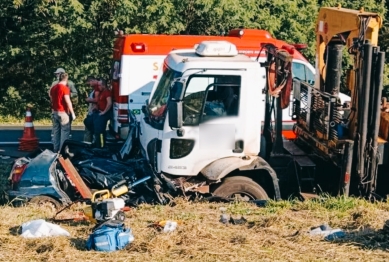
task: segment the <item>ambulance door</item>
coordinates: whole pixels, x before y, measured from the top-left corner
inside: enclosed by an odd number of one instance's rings
[[[165,55],[124,55],[121,62],[120,95],[129,95],[128,104],[128,109],[134,113],[139,121],[140,114],[142,106],[149,97],[155,82],[160,72]]]

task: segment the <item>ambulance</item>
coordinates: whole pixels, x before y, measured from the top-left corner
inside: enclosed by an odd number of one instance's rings
[[[271,43],[278,47],[281,47],[293,49],[293,63],[292,70],[293,76],[298,78],[306,82],[313,84],[315,77],[314,75],[315,69],[299,51],[307,47],[305,44],[298,44],[290,45],[283,41],[273,38],[268,31],[255,29],[233,29],[225,36],[185,35],[164,35],[140,34],[118,35],[114,43],[112,71],[113,112],[113,116],[110,122],[110,129],[117,139],[126,139],[129,131],[129,125],[131,121],[139,121],[142,106],[149,97],[152,91],[154,83],[163,72],[163,61],[170,51],[178,49],[192,49],[202,41],[217,41],[224,40],[228,41],[236,46],[240,54],[244,54],[255,60],[261,62],[265,60],[265,53],[260,45],[266,43]],[[291,107],[283,111],[283,121],[284,129],[291,129],[294,123],[291,119]],[[134,119],[130,120],[130,115],[135,116]]]

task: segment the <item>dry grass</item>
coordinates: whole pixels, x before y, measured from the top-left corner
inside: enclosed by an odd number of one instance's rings
[[[389,203],[378,203],[372,204],[362,200],[347,198],[323,198],[325,199],[302,202],[294,201],[271,202],[263,209],[247,203],[237,203],[223,204],[188,202],[183,199],[175,199],[175,206],[143,205],[128,212],[126,223],[132,230],[136,240],[124,250],[111,253],[103,253],[85,250],[84,245],[94,224],[82,223],[60,223],[61,226],[70,232],[71,237],[44,238],[31,240],[20,237],[18,232],[22,223],[35,219],[47,219],[52,217],[53,213],[33,206],[15,208],[5,205],[0,207],[0,261],[116,261],[276,261],[389,261],[389,233],[385,233],[382,229],[385,222],[389,217]],[[331,227],[344,229],[347,234],[347,238],[334,242],[328,242],[319,237],[311,237],[308,233],[311,227],[318,226],[327,222]],[[148,226],[151,221],[168,220],[182,220],[183,224],[176,231],[166,234]],[[227,208],[227,214],[237,218],[242,215],[249,221],[244,225],[225,225],[220,223],[221,207]],[[0,163],[0,178],[8,176],[9,164]],[[2,184],[6,179],[0,179]]]
[[[40,218],[51,218],[51,213],[33,206],[14,208],[6,206],[0,207],[0,211],[2,222],[0,226],[0,261],[191,261],[343,261],[389,261],[389,236],[381,230],[385,221],[389,216],[389,205],[385,203],[371,204],[361,200],[351,199],[337,199],[329,198],[322,202],[313,201],[303,202],[273,202],[263,209],[246,203],[221,204],[188,202],[183,199],[177,199],[174,206],[155,206],[145,205],[128,212],[126,224],[133,230],[135,241],[124,250],[111,253],[103,253],[84,250],[84,244],[93,225],[80,223],[65,223],[60,225],[71,233],[71,238],[60,237],[30,240],[21,238],[17,233],[21,224],[27,221]],[[346,238],[337,242],[328,242],[319,237],[310,237],[307,233],[312,226],[316,226],[328,222],[330,226],[343,228],[348,234]],[[183,220],[184,224],[174,232],[165,234],[147,226],[151,222],[166,219]],[[242,214],[248,221],[245,225],[225,225],[219,222],[220,207],[227,207],[227,213],[239,218]]]
[[[6,200],[7,202],[6,196],[6,192],[8,189],[8,177],[11,170],[12,169],[13,159],[9,158],[11,159],[5,159],[7,160],[0,159],[0,204],[5,203]]]

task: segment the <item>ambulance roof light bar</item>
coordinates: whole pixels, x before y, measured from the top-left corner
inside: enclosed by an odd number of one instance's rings
[[[204,57],[227,57],[236,56],[238,55],[238,51],[235,45],[227,41],[204,41],[200,43],[199,43],[195,51],[197,55]]]

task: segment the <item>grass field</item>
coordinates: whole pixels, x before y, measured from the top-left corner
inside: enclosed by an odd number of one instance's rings
[[[389,203],[369,203],[363,200],[348,198],[325,198],[306,202],[292,201],[270,202],[265,208],[246,203],[207,203],[189,202],[184,199],[176,199],[173,206],[144,205],[127,212],[126,225],[132,229],[135,241],[124,250],[111,253],[103,253],[85,250],[85,242],[94,224],[82,223],[60,223],[61,226],[70,232],[71,238],[63,237],[35,239],[24,239],[17,234],[22,223],[35,219],[52,218],[52,211],[30,206],[15,208],[6,205],[0,206],[1,221],[0,226],[0,261],[135,261],[307,261],[389,261],[389,232],[382,230],[386,220],[389,219]],[[331,227],[343,229],[346,233],[345,238],[331,242],[326,241],[321,237],[313,237],[308,234],[311,227],[316,227],[327,222]],[[182,220],[183,224],[171,233],[164,233],[148,226],[151,222],[168,219]],[[248,220],[245,225],[220,224],[221,207],[227,208],[226,213],[236,218],[243,216]],[[7,176],[6,171],[9,166],[3,164],[0,168],[3,177]]]

